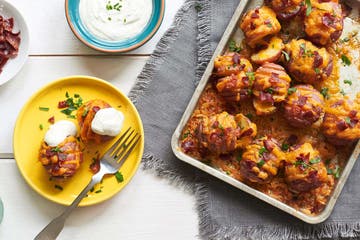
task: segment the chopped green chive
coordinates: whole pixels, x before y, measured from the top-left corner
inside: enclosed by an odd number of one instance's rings
[[[315,68],[315,72],[316,74],[320,74],[320,69],[319,68]]]
[[[120,173],[122,172],[117,171],[119,172],[115,173],[115,176],[118,183],[120,183],[124,181],[124,178],[122,174]]]
[[[348,116],[347,118],[346,116],[345,121],[347,124],[351,124],[351,120]]]
[[[265,92],[270,93],[268,94],[273,94],[274,93],[274,89],[271,87],[266,89],[265,88]]]
[[[244,115],[251,120],[253,117],[254,116],[250,113],[248,113]]]
[[[346,55],[342,54],[341,57],[342,63],[344,66],[348,66],[351,65],[351,61],[350,60]]]
[[[306,16],[309,16],[312,10],[312,6],[310,0],[305,0],[306,8],[307,6],[306,11]]]
[[[258,167],[262,167],[265,163],[266,162],[262,159],[257,163]]]
[[[248,77],[251,82],[250,86],[251,84],[252,86],[252,82],[255,81],[255,73],[253,72],[246,72],[246,76]]]
[[[57,185],[53,186],[57,189],[62,191],[63,189],[63,187],[59,185]]]
[[[50,108],[46,107],[39,107],[39,110],[44,111],[49,111]]]
[[[352,81],[350,80],[345,80],[343,81],[345,85],[346,84],[347,84],[351,86],[352,85]]]
[[[320,157],[316,157],[312,159],[311,158],[309,162],[312,164],[315,164],[320,162],[321,160],[321,158]]]
[[[325,87],[323,87],[320,92],[324,97],[326,99],[330,98],[329,97],[328,91],[329,89]]]
[[[296,87],[292,87],[288,89],[288,95],[290,95],[296,92],[297,90],[297,88]]]
[[[41,124],[39,124],[39,129],[42,130],[43,130],[43,125]]]
[[[94,192],[96,193],[101,193],[103,191],[100,189],[96,191]]]
[[[259,149],[259,154],[262,155],[266,152],[268,151],[265,149],[267,148],[263,147]]]
[[[242,47],[237,45],[237,44],[234,40],[230,40],[229,43],[229,49],[231,52],[235,52],[240,53],[238,52],[242,51]]]
[[[281,149],[284,151],[287,151],[289,148],[290,147],[289,144],[285,143],[282,143]]]
[[[340,91],[340,95],[341,93],[344,97],[346,94],[345,92],[342,88]]]

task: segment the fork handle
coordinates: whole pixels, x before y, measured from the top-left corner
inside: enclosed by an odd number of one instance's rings
[[[56,239],[56,238],[62,230],[64,226],[65,222],[65,221],[72,211],[77,207],[80,202],[95,185],[96,184],[101,181],[101,180],[104,175],[104,171],[103,173],[100,168],[100,171],[94,175],[93,176],[91,180],[78,196],[72,203],[71,205],[67,207],[63,213],[54,219],[46,226],[43,229],[34,239],[35,240],[51,240]]]

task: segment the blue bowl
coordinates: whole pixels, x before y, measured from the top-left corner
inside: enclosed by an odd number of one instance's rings
[[[79,9],[79,4],[80,0],[65,0],[65,11],[67,20],[70,27],[72,31],[78,39],[88,46],[96,50],[103,51],[101,52],[116,53],[129,51],[139,47],[146,43],[156,32],[160,26],[162,22],[164,14],[165,6],[165,0],[152,0],[153,4],[153,11],[150,19],[144,30],[134,37],[121,41],[115,42],[105,41],[97,38],[87,31],[86,27],[85,27],[80,18]]]

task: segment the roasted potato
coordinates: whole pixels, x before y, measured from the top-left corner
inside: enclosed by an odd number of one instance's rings
[[[240,23],[240,27],[244,33],[246,38],[246,42],[250,47],[254,48],[258,45],[267,45],[265,39],[267,37],[276,34],[281,30],[281,26],[278,20],[277,20],[275,12],[270,8],[266,6],[262,6],[262,7],[251,10],[247,12]]]
[[[240,163],[240,171],[244,178],[251,182],[262,184],[268,183],[273,177],[277,175],[281,163],[285,158],[285,154],[281,150],[278,144],[275,139],[268,137],[264,137],[257,140],[253,143],[247,146],[242,156],[242,159]]]
[[[282,54],[282,50],[284,49],[284,45],[282,39],[278,37],[272,37],[269,42],[267,48],[263,49],[256,53],[251,56],[251,60],[257,64],[261,65],[267,62],[275,62],[280,58]]]
[[[318,151],[314,149],[310,143],[305,143],[300,146],[287,154],[287,160],[285,168],[285,179],[288,185],[290,190],[296,193],[307,192],[311,190],[319,187],[323,184],[328,181],[327,170],[324,164],[321,159]]]
[[[104,108],[110,108],[111,106],[103,100],[96,99],[87,102],[80,107],[77,112],[77,120],[79,124],[80,128],[80,136],[81,140],[85,143],[93,141],[93,142],[98,143],[104,142],[108,140],[112,139],[112,137],[97,134],[92,131],[91,126],[92,121],[94,118],[97,111]]]
[[[222,78],[217,81],[216,88],[221,96],[227,101],[236,102],[240,102],[238,101],[243,100],[251,96],[251,90],[253,82],[253,76],[243,71],[236,75],[233,74],[233,75]],[[252,71],[251,74],[253,74]]]
[[[330,1],[330,2],[323,1],[319,2],[313,1],[312,4],[313,5],[312,10],[308,16],[306,16],[304,21],[305,25],[305,31],[308,38],[314,43],[320,45],[326,45],[339,39],[342,33],[343,27],[343,17],[341,5],[335,2]]]
[[[288,59],[285,59],[285,64],[288,71],[293,78],[299,82],[301,82],[313,84],[317,82],[321,82],[329,77],[333,70],[333,57],[329,54],[325,48],[318,48],[308,41],[301,39],[297,40],[293,39],[292,41],[285,45],[285,52],[287,53]]]
[[[296,16],[304,9],[305,3],[304,5],[304,0],[265,0],[265,3],[269,6],[275,11],[278,18],[282,20],[288,20],[295,17]]]
[[[227,54],[216,57],[214,64],[214,75],[219,77],[223,77],[230,76],[234,74],[236,75],[243,71],[248,72],[252,72],[253,70],[252,64],[251,64],[249,60],[242,56],[237,53],[230,52],[232,53],[227,53]]]
[[[324,118],[322,125],[322,131],[326,138],[329,142],[335,145],[346,145],[350,144],[354,142],[360,138],[360,107],[358,103],[351,100],[346,95],[345,97],[339,96],[332,96],[327,102]]]
[[[241,114],[235,116],[231,115],[225,112],[208,117],[206,116],[198,116],[200,119],[200,123],[197,130],[198,134],[198,139],[201,146],[207,149],[214,154],[225,154],[229,152],[233,151],[249,141],[251,141],[257,132],[256,125],[250,122],[251,121]],[[241,142],[241,138],[244,138]]]
[[[305,85],[297,85],[292,88],[293,92],[289,94],[284,104],[285,118],[288,120],[289,124],[295,127],[303,127],[310,126],[320,118],[323,112],[324,106],[324,97],[311,85],[307,84]]]
[[[39,159],[41,163],[45,168],[51,177],[63,179],[73,176],[79,168],[83,160],[83,154],[80,149],[80,145],[77,139],[73,136],[68,136],[65,140],[55,147],[48,146],[44,141],[42,142],[39,155]]]
[[[290,85],[291,79],[285,71],[283,67],[277,64],[271,63],[266,63],[258,68],[255,73],[255,81],[253,87],[253,92],[254,96],[253,104],[256,110],[256,115],[265,115],[273,113],[276,110],[275,103],[279,103],[285,100]]]

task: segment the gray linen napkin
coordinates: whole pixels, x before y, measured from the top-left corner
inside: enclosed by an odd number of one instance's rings
[[[360,164],[356,163],[330,218],[326,222],[316,225],[309,225],[263,202],[180,161],[173,155],[170,144],[171,136],[177,125],[194,91],[196,84],[205,68],[220,38],[238,3],[238,0],[187,0],[176,16],[173,25],[159,42],[156,49],[140,74],[137,83],[130,93],[130,97],[136,105],[143,120],[145,131],[145,154],[143,160],[143,168],[154,170],[159,176],[164,176],[177,186],[180,186],[195,194],[200,222],[199,221],[200,234],[203,239],[267,239],[271,240],[292,239],[360,239]]]

